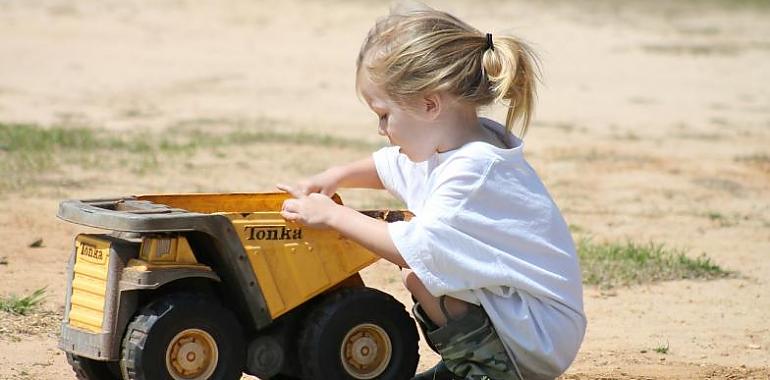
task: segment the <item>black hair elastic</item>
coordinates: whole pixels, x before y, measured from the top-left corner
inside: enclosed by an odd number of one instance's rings
[[[490,33],[486,33],[487,50],[488,49],[492,49],[490,50],[494,51],[494,46],[492,40],[492,34]]]

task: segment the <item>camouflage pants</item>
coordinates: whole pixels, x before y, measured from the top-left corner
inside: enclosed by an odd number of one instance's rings
[[[443,361],[447,368],[460,379],[469,380],[521,380],[516,367],[512,360],[508,357],[507,352],[483,308],[471,304],[467,313],[458,319],[450,318],[444,306],[444,300],[442,296],[440,303],[448,322],[445,326],[438,328],[425,314],[417,302],[413,308],[413,312],[431,348],[441,355]]]

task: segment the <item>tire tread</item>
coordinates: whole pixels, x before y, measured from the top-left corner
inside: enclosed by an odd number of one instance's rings
[[[325,377],[320,365],[324,365],[322,356],[323,352],[313,343],[320,341],[324,329],[342,308],[355,305],[361,301],[370,301],[377,299],[378,304],[398,317],[393,322],[399,325],[398,328],[407,331],[410,336],[408,339],[414,342],[405,342],[405,350],[415,352],[416,359],[413,364],[415,369],[419,358],[417,343],[418,337],[415,324],[402,304],[389,294],[370,288],[362,287],[360,288],[346,288],[338,290],[328,295],[315,306],[306,319],[304,327],[300,333],[299,346],[299,355],[303,358],[302,373],[302,379],[321,379]],[[414,373],[413,367],[408,377]]]
[[[140,311],[129,324],[121,346],[123,355],[121,369],[126,380],[142,380],[141,370],[143,364],[136,354],[145,350],[145,344],[153,327],[165,314],[170,312],[176,307],[191,306],[195,307],[202,306],[209,308],[213,305],[225,311],[219,302],[208,296],[188,293],[175,293],[151,302]]]

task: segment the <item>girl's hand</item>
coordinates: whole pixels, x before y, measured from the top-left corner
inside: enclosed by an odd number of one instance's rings
[[[286,185],[278,185],[278,188],[292,195],[295,199],[289,199],[284,202],[282,207],[281,214],[284,218],[290,221],[294,221],[313,228],[329,228],[328,224],[338,207],[343,207],[336,203],[328,196],[315,192],[308,194],[297,188]]]
[[[289,192],[284,188],[290,188],[299,194],[306,195],[314,193],[320,193],[330,197],[335,193],[338,187],[339,176],[337,172],[332,168],[301,181],[294,186],[289,186],[282,184],[277,185],[279,189]]]

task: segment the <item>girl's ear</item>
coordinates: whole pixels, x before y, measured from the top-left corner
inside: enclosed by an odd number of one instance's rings
[[[430,94],[423,97],[423,111],[426,117],[432,120],[438,117],[441,110],[442,102],[440,96],[437,94]]]

